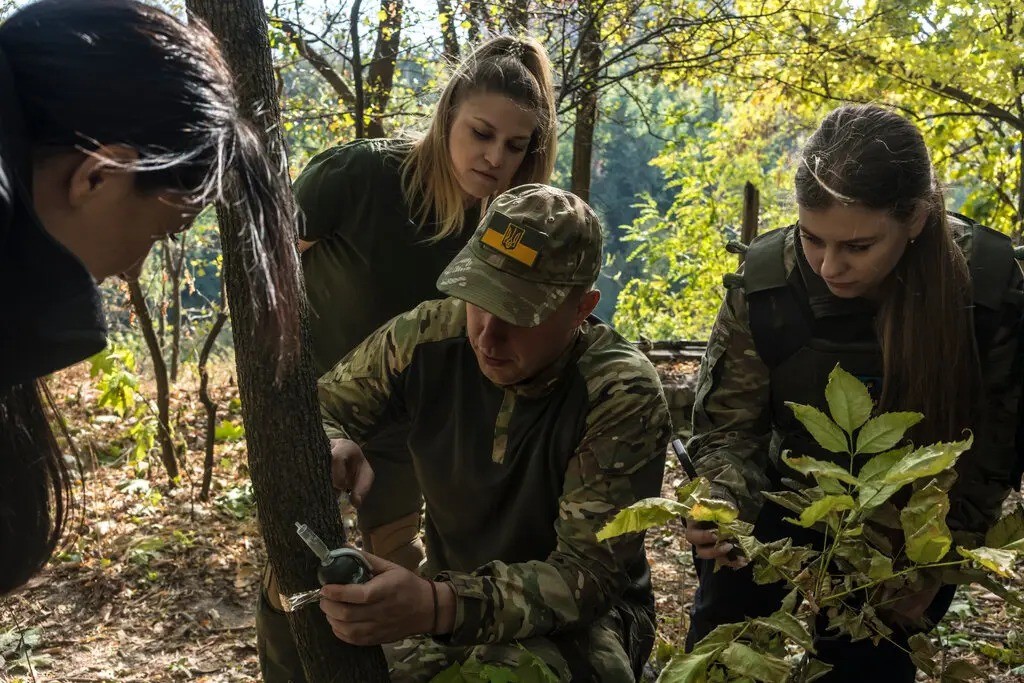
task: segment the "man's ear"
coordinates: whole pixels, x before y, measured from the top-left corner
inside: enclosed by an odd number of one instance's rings
[[[137,150],[124,145],[106,145],[88,153],[72,171],[68,186],[68,203],[73,208],[81,208],[101,197],[119,196],[134,190],[134,174],[125,168],[126,165],[138,160]]]
[[[585,292],[581,297],[577,306],[576,326],[580,325],[588,316],[592,314],[601,298],[600,291],[596,289],[592,289]]]

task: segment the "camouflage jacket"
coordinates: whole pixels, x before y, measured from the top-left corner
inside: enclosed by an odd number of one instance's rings
[[[781,439],[772,407],[788,397],[773,395],[769,369],[757,352],[751,332],[746,295],[742,288],[730,289],[715,322],[699,372],[693,415],[693,436],[687,446],[699,473],[712,480],[715,495],[738,505],[742,518],[754,522],[764,502],[763,491],[780,490],[777,466]],[[1005,322],[996,330],[983,365],[987,424],[976,436],[975,446],[961,458],[960,477],[951,494],[950,528],[963,533],[962,542],[973,542],[998,518],[1003,500],[1018,482],[1010,482],[1016,455],[1014,442],[1020,387],[1017,368],[1019,322]],[[794,229],[789,229],[783,254],[787,274],[798,268]],[[960,236],[958,243],[969,257],[972,248],[969,235]],[[1014,267],[1014,287],[1020,288],[1020,270]],[[823,396],[825,382],[813,394]]]
[[[427,302],[381,327],[320,380],[319,392],[323,423],[329,438],[351,438],[360,444],[395,419],[410,421],[408,444],[426,505],[427,574],[452,583],[457,595],[456,621],[449,639],[454,644],[503,642],[551,633],[591,623],[621,601],[650,602],[649,568],[640,534],[599,543],[594,535],[618,510],[642,498],[659,495],[671,424],[659,380],[649,361],[608,326],[591,318],[575,342],[553,365],[532,380],[510,387],[497,387],[482,375],[466,335],[465,305],[457,299]]]

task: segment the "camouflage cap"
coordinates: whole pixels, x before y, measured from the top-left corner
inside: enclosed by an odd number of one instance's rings
[[[495,199],[469,242],[440,275],[436,285],[442,292],[475,305],[512,324],[527,327],[539,325],[564,302],[573,286],[592,286],[599,274],[602,261],[602,237],[600,224],[593,210],[581,199],[570,192],[539,184],[527,184],[511,189]]]

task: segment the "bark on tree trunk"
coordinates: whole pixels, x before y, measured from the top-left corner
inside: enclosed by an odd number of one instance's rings
[[[455,18],[450,0],[438,0],[437,3],[439,20],[443,39],[443,57],[446,63],[450,64],[454,64],[459,60],[460,51]]]
[[[199,397],[207,413],[204,466],[199,499],[206,502],[209,498],[214,460],[214,452],[217,408],[208,391],[209,376],[207,368],[208,359],[215,342],[228,317],[226,310],[226,299],[222,286],[221,301],[214,322],[201,350],[198,361],[198,370],[200,377]]]
[[[131,303],[151,355],[157,390],[158,420],[158,439],[161,450],[161,459],[172,485],[176,485],[179,475],[179,471],[170,432],[169,397],[169,387],[166,362],[165,363],[159,341],[153,328],[153,322],[143,293],[137,280],[128,281],[128,286]]]
[[[358,29],[361,0],[354,0],[350,15],[350,38],[352,46],[352,63],[355,103],[354,111],[355,131],[356,138],[362,138],[366,136],[365,129],[365,106],[364,81],[362,72],[363,66],[361,55],[360,38]]]
[[[283,592],[290,593],[315,587],[318,561],[294,532],[295,521],[305,522],[332,548],[345,542],[336,498],[330,483],[328,442],[320,424],[311,359],[306,344],[296,364],[275,383],[276,358],[272,347],[261,339],[256,326],[255,298],[249,290],[245,274],[253,259],[243,240],[244,232],[240,217],[233,207],[237,197],[228,196],[218,210],[225,280],[235,342],[238,383],[246,432],[249,467],[256,497],[258,518],[271,564],[277,574]],[[207,24],[219,38],[247,116],[256,121],[268,147],[268,154],[283,161],[284,147],[280,132],[278,103],[274,95],[266,15],[261,0],[187,0],[188,9]],[[323,614],[314,608],[291,613],[288,617],[309,682],[348,682],[373,683],[389,681],[382,649],[351,647],[334,637]],[[295,312],[302,317],[304,331],[307,312],[303,305]],[[281,183],[287,183],[286,164],[281,163]]]
[[[1015,240],[1019,245],[1024,235],[1024,131],[1022,131],[1018,145],[1019,160],[1017,198],[1017,204],[1015,234]]]
[[[373,59],[369,66],[368,79],[370,119],[367,130],[368,138],[385,137],[383,118],[391,95],[396,61],[400,45],[400,39],[403,16],[403,0],[383,0],[381,4],[381,19],[379,23]]]
[[[506,24],[509,31],[515,35],[527,33],[529,16],[529,0],[511,0],[507,3],[506,10]]]
[[[571,168],[571,190],[582,199],[589,202],[591,176],[593,138],[598,114],[598,95],[599,87],[597,71],[600,65],[601,51],[599,28],[599,18],[593,3],[585,3],[584,8],[584,23],[580,38],[580,74],[585,80],[578,95],[573,143],[573,154]]]
[[[179,237],[179,251],[176,259],[172,253],[171,264],[171,308],[170,312],[171,336],[171,350],[170,379],[171,383],[177,383],[178,370],[180,355],[181,326],[182,318],[182,301],[181,284],[186,253],[187,232]]]

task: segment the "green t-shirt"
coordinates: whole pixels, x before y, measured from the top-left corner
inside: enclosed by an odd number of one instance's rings
[[[436,288],[436,278],[467,241],[480,217],[478,205],[467,211],[462,233],[434,243],[427,241],[437,228],[432,222],[420,229],[401,190],[400,165],[408,151],[408,142],[395,139],[363,139],[332,148],[315,156],[294,183],[296,200],[305,218],[299,235],[305,240],[318,242],[301,256],[308,298],[311,306],[310,331],[313,358],[318,375],[324,373],[381,324],[429,299],[445,298]]]

